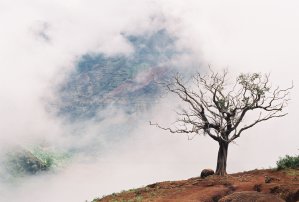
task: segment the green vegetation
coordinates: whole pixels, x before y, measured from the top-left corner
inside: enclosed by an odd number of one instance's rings
[[[16,148],[8,152],[7,153],[3,162],[3,167],[0,171],[0,179],[12,182],[18,178],[30,175],[35,175],[41,172],[49,171],[61,167],[66,163],[67,163],[71,156],[64,152],[59,152],[52,149],[45,148],[41,146],[34,146],[30,148]]]
[[[299,155],[295,156],[291,156],[287,155],[285,157],[281,158],[276,162],[277,166],[277,168],[278,170],[290,168],[299,168]]]
[[[142,196],[137,196],[132,199],[127,199],[129,200],[123,199],[112,199],[109,201],[114,202],[142,202],[143,198]],[[96,198],[91,201],[92,202],[96,202],[100,200],[100,198]]]
[[[47,150],[39,146],[34,147],[34,148],[29,150],[31,153],[33,155],[38,159],[48,168],[56,168],[60,166],[66,162],[70,159],[70,155],[66,153],[62,153],[56,152],[49,150]]]

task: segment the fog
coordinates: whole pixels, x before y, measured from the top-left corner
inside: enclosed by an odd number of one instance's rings
[[[297,87],[298,83],[299,50],[298,1],[262,1],[205,1],[152,0],[94,1],[74,0],[70,1],[44,0],[14,1],[0,0],[0,24],[2,28],[0,34],[0,135],[1,159],[10,148],[17,146],[26,147],[43,143],[53,150],[72,153],[69,161],[59,168],[32,176],[24,176],[12,182],[0,181],[0,201],[59,202],[91,200],[96,197],[126,189],[134,188],[159,181],[185,179],[198,176],[202,168],[214,168],[216,163],[217,144],[206,136],[196,136],[191,142],[184,134],[171,134],[149,125],[149,120],[167,126],[175,120],[175,110],[181,102],[172,95],[162,94],[152,100],[150,107],[129,113],[121,106],[111,105],[97,111],[94,116],[81,119],[71,119],[58,113],[61,102],[59,88],[67,82],[84,54],[94,55],[101,54],[111,58],[121,55],[130,59],[136,48],[125,36],[147,36],[164,29],[175,40],[173,46],[176,52],[167,62],[157,59],[157,65],[175,72],[205,71],[210,64],[216,71],[227,67],[233,78],[241,72],[252,72],[271,73],[271,81],[274,86],[288,87],[293,80],[295,87],[291,93],[291,100],[287,110],[289,116],[263,123],[247,131],[236,143],[230,146],[228,158],[228,172],[236,172],[258,168],[266,168],[273,167],[280,156],[298,154],[299,138],[296,128],[296,116],[299,112]],[[140,85],[144,83],[142,75],[133,79]]]

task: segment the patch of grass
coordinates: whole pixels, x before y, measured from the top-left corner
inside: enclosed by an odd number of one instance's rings
[[[299,170],[289,169],[288,168],[285,172],[287,175],[292,176],[299,176]]]
[[[286,155],[285,157],[281,158],[276,162],[277,168],[278,170],[292,168],[292,169],[299,168],[299,155],[297,156],[292,156]]]
[[[119,193],[121,194],[125,194],[134,193],[138,190],[136,189],[131,189],[127,190],[123,190]],[[117,194],[116,193],[116,195],[117,195]]]
[[[143,199],[143,197],[141,196],[137,196],[136,198],[136,202],[141,202]]]

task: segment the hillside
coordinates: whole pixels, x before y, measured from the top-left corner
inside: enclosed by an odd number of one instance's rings
[[[166,202],[198,202],[210,202],[219,201],[223,202],[234,201],[272,201],[270,202],[281,201],[294,202],[299,201],[299,169],[294,169],[282,170],[280,171],[268,169],[269,170],[256,170],[233,174],[222,177],[213,175],[204,179],[197,177],[186,180],[178,181],[172,181],[156,183],[140,188],[121,192],[121,193],[109,195],[102,198],[94,199],[93,202],[137,202],[142,201],[147,202],[151,201]]]

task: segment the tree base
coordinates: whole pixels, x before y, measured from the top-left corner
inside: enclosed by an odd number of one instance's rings
[[[216,170],[215,175],[223,176],[227,175],[227,172],[225,171],[217,171]]]

